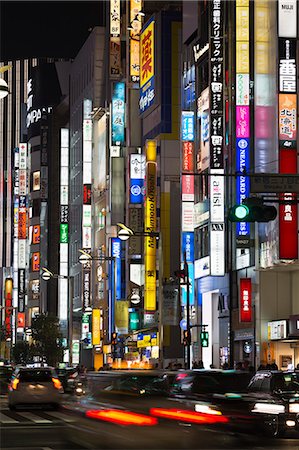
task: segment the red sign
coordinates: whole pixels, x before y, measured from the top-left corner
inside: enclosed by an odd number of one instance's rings
[[[193,172],[194,170],[193,156],[194,154],[194,144],[195,143],[186,141],[187,142],[183,142],[183,151],[182,164],[182,168],[183,172]]]
[[[298,259],[298,216],[297,211],[298,207],[297,204],[287,203],[279,205],[279,259]],[[297,150],[291,149],[280,149],[279,154],[279,173],[297,173]],[[296,194],[288,193],[280,195],[280,199],[285,200],[296,200]]]
[[[18,239],[26,239],[27,235],[27,230],[26,226],[27,220],[26,208],[19,209],[18,220]]]
[[[12,278],[7,278],[5,281],[5,335],[6,339],[8,339],[12,337],[12,325],[11,321],[13,308],[12,307],[12,298],[13,282]]]
[[[182,175],[182,201],[194,201],[194,176],[192,175]]]
[[[18,312],[17,319],[17,327],[20,328],[24,328],[25,326],[25,313],[22,313]]]
[[[84,184],[83,187],[83,204],[91,205],[91,184]]]
[[[240,312],[240,322],[251,322],[252,320],[252,289],[251,278],[241,278],[240,281],[240,300],[239,304]]]

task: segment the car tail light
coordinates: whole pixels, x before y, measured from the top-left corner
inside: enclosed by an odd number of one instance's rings
[[[60,380],[56,378],[52,378],[52,382],[53,382],[55,388],[57,389],[61,389],[61,384]]]
[[[89,410],[85,413],[87,417],[92,418],[123,425],[148,426],[152,426],[157,424],[157,419],[146,415],[135,413],[129,411],[117,410]]]
[[[203,424],[226,423],[228,422],[228,418],[224,416],[220,415],[220,416],[201,413],[196,412],[189,410],[168,409],[158,408],[151,408],[149,413],[153,416],[168,419],[183,421],[189,423]]]
[[[16,390],[19,383],[19,379],[18,378],[14,378],[11,383],[11,390]]]

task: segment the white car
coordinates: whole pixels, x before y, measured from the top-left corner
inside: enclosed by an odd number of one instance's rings
[[[15,372],[10,383],[8,393],[8,405],[10,409],[14,409],[19,405],[50,405],[57,408],[61,402],[63,390],[60,382],[53,368],[49,367],[30,368],[26,367],[20,367]]]

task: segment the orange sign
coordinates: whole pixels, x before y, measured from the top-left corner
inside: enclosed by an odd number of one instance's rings
[[[32,255],[32,271],[35,272],[39,271],[40,269],[40,252],[34,252]]]
[[[296,140],[296,94],[279,94],[279,140],[288,140],[292,141]]]
[[[22,313],[18,312],[17,319],[17,327],[20,328],[24,328],[25,326],[25,313]]]
[[[26,239],[27,235],[26,224],[27,219],[26,208],[19,209],[18,220],[18,239]]]
[[[33,225],[32,244],[36,244],[40,243],[40,225]]]

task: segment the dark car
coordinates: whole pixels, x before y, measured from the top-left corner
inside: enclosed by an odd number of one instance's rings
[[[1,366],[0,367],[0,394],[6,394],[8,391],[8,387],[14,370],[12,366],[8,365],[3,365]]]
[[[249,405],[252,415],[260,421],[261,418],[266,431],[273,436],[281,436],[288,430],[292,430],[299,431],[299,372],[274,371],[266,370],[264,371],[258,371],[249,383],[248,392],[244,399]]]
[[[196,400],[209,401],[213,398],[215,394],[229,394],[246,392],[248,384],[251,378],[251,374],[247,372],[231,370],[200,370],[184,371],[180,371],[176,376],[171,391],[171,395],[176,398],[186,398]]]
[[[67,367],[65,368],[57,368],[56,371],[58,377],[62,385],[64,392],[68,393],[69,392],[73,392],[79,379],[79,374],[78,369],[71,367]]]

